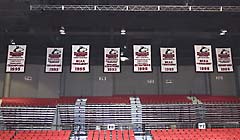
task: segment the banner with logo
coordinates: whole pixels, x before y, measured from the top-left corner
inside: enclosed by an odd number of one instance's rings
[[[46,67],[45,72],[62,72],[62,66],[63,52],[63,48],[47,48],[46,64]]]
[[[120,48],[104,48],[104,72],[120,72]]]
[[[151,45],[133,45],[134,61],[134,72],[150,72],[152,71],[151,58]]]
[[[211,45],[194,45],[195,53],[195,60],[196,68],[196,72],[213,72],[213,68],[212,55]]]
[[[176,48],[160,48],[161,64],[161,72],[177,72],[177,67],[176,52]]]
[[[233,72],[233,65],[232,61],[231,48],[216,48],[217,65],[218,72]]]
[[[88,45],[72,45],[72,51],[71,68],[71,72],[89,72],[89,60],[90,46]]]
[[[6,67],[6,72],[24,72],[25,70],[25,65],[26,49],[26,45],[9,45],[8,48],[8,53]]]

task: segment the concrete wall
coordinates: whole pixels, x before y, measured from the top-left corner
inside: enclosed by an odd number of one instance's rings
[[[5,68],[5,64],[0,64],[0,95],[2,98],[3,94],[3,86],[4,76],[5,72],[4,74]]]
[[[121,94],[126,95],[153,94],[165,95],[176,94],[197,94],[220,95],[237,95],[237,91],[239,86],[237,82],[236,73],[195,73],[195,66],[178,66],[178,73],[161,73],[158,65],[153,67],[153,72],[149,73],[134,73],[132,66],[123,65],[121,69],[121,73],[103,73],[103,66],[91,66],[90,73],[70,73],[70,67],[65,65],[63,73],[44,73],[44,65],[37,65],[27,64],[25,73],[12,73],[12,78],[10,96],[13,97],[35,97],[50,98],[62,96],[108,96]],[[2,95],[4,78],[5,64],[0,64],[0,95]]]

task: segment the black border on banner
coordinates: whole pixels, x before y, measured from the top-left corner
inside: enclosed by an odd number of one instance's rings
[[[160,62],[160,72],[163,73],[178,73],[178,65],[177,52],[177,48],[175,47],[161,47],[159,48],[160,60],[159,58]],[[162,66],[161,59],[162,59],[161,56],[162,58],[161,53],[161,48],[175,48],[176,50],[175,54],[176,56],[176,63],[177,71],[169,72],[163,72],[161,68],[162,68]]]
[[[193,46],[194,56],[194,61],[195,59],[194,64],[196,74],[197,73],[214,73],[214,68],[213,55],[212,45],[210,44],[200,44],[203,45],[210,45],[211,47],[211,51],[212,55],[211,59],[212,57],[212,63],[213,71],[197,71],[196,68],[196,60],[195,53],[196,55],[195,49],[195,45],[201,45],[199,44],[194,44]]]
[[[63,73],[63,68],[64,54],[64,47],[47,47],[46,49],[45,58],[45,62],[44,73]],[[62,57],[62,64],[61,68],[62,66],[62,71],[58,72],[46,72],[47,56],[48,58],[47,53],[47,49],[50,48],[63,48]]]
[[[26,58],[27,54],[27,44],[8,44],[8,49],[6,58],[5,71],[5,73],[25,73],[26,65],[26,60],[27,56]],[[26,46],[25,53],[24,66],[24,71],[22,72],[8,72],[6,71],[7,69],[7,65],[9,50],[9,46],[12,45],[25,45]]]
[[[102,67],[103,67],[103,73],[112,73],[113,75],[114,73],[121,73],[122,72],[122,67],[121,67],[121,59],[120,58],[121,56],[120,55],[121,55],[121,48],[120,47],[111,47],[111,48],[119,48],[120,49],[120,52],[119,52],[119,67],[120,67],[120,72],[106,72],[104,70],[105,69],[105,60],[104,59],[105,58],[105,48],[108,48],[108,47],[105,47],[103,48],[103,66]],[[110,48],[110,47],[109,48]]]
[[[134,58],[135,60],[134,55],[134,45],[144,45],[142,44],[133,44],[132,47],[133,52],[133,56],[132,59],[133,57],[132,62],[133,73],[153,73],[153,69],[152,60],[152,45],[150,44],[143,44],[146,45],[150,45],[151,51],[151,57],[150,55],[151,61],[151,71],[147,71],[139,72],[141,71],[135,72],[134,69]]]
[[[70,58],[71,56],[70,61],[70,71],[69,69],[70,73],[90,73],[90,62],[92,62],[90,60],[91,56],[90,58],[91,51],[90,47],[91,49],[91,45],[89,44],[72,44],[71,47],[71,54]],[[88,45],[89,47],[89,53],[88,51],[89,55],[88,53],[89,57],[88,55],[89,59],[88,57],[89,61],[88,63],[89,63],[88,65],[89,71],[81,72],[77,72],[71,71],[72,67],[72,52],[73,54],[72,50],[72,46],[75,45]]]
[[[218,73],[234,73],[235,70],[234,67],[233,59],[232,54],[232,49],[229,47],[219,47],[215,48],[216,62],[217,60],[216,64],[216,68]],[[231,56],[232,64],[233,71],[224,71],[226,72],[222,71],[218,71],[218,58],[216,49],[218,48],[220,49],[223,48],[229,48],[231,52]]]

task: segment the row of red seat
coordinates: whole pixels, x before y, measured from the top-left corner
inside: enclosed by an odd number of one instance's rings
[[[89,130],[88,133],[87,140],[111,140],[109,139],[114,140],[135,140],[135,138],[133,130],[111,130],[113,131],[107,130]]]
[[[232,96],[211,96],[199,95],[195,97],[199,98],[198,99],[204,103],[240,103],[240,99],[236,97]]]
[[[79,98],[87,98],[87,104],[130,104],[129,97],[131,96],[126,96],[122,95],[124,96],[102,96],[76,97],[70,97],[50,98],[2,98],[2,106],[45,106],[54,107],[58,104],[75,104],[76,100]],[[142,104],[162,104],[171,103],[169,104],[176,103],[191,103],[192,101],[188,99],[187,100],[187,95],[140,95],[136,97],[140,98]],[[240,99],[236,97],[230,96],[196,96],[199,100],[205,103],[240,103]]]
[[[15,131],[1,130],[0,131],[0,140],[11,140],[11,138],[15,135]]]
[[[151,130],[151,133],[153,140],[239,140],[240,138],[240,128],[223,128],[221,129],[185,129],[161,130]]]
[[[141,95],[139,96],[142,104],[156,104],[165,103],[163,104],[170,103],[168,104],[177,103],[192,103],[192,101],[186,98],[188,97],[185,95]]]
[[[18,131],[16,134],[11,140],[68,140],[70,139],[71,131],[72,130],[25,130],[21,131]]]

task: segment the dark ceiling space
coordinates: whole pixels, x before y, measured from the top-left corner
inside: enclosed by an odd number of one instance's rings
[[[179,60],[179,64],[194,64],[193,44],[210,44],[214,47],[232,47],[235,64],[240,56],[239,50],[240,40],[240,13],[218,13],[196,12],[103,12],[99,12],[61,11],[43,11],[33,12],[29,10],[29,4],[135,4],[136,0],[123,1],[107,0],[68,0],[70,1],[62,0],[1,0],[0,5],[0,53],[1,62],[5,62],[7,50],[7,46],[12,39],[18,44],[28,44],[27,57],[27,63],[34,63],[45,64],[45,55],[47,47],[64,47],[64,56],[66,66],[70,63],[71,47],[72,44],[91,44],[91,64],[102,64],[103,47],[121,47],[125,54],[131,58],[132,54],[132,44],[151,44],[153,47],[153,65],[159,65],[159,47],[164,46],[177,47]],[[218,4],[207,0],[164,0],[160,2],[156,0],[151,1],[147,0],[138,0],[136,4],[184,4],[186,3],[204,5],[220,5],[224,4],[229,5],[240,5],[240,0],[220,0]],[[59,30],[62,25],[66,31],[66,35],[60,35]],[[225,29],[229,32],[224,36],[219,35],[221,29]],[[128,33],[124,36],[119,34],[121,29],[126,29]],[[127,46],[127,49],[123,49],[123,46]],[[128,64],[132,62],[126,62]]]

